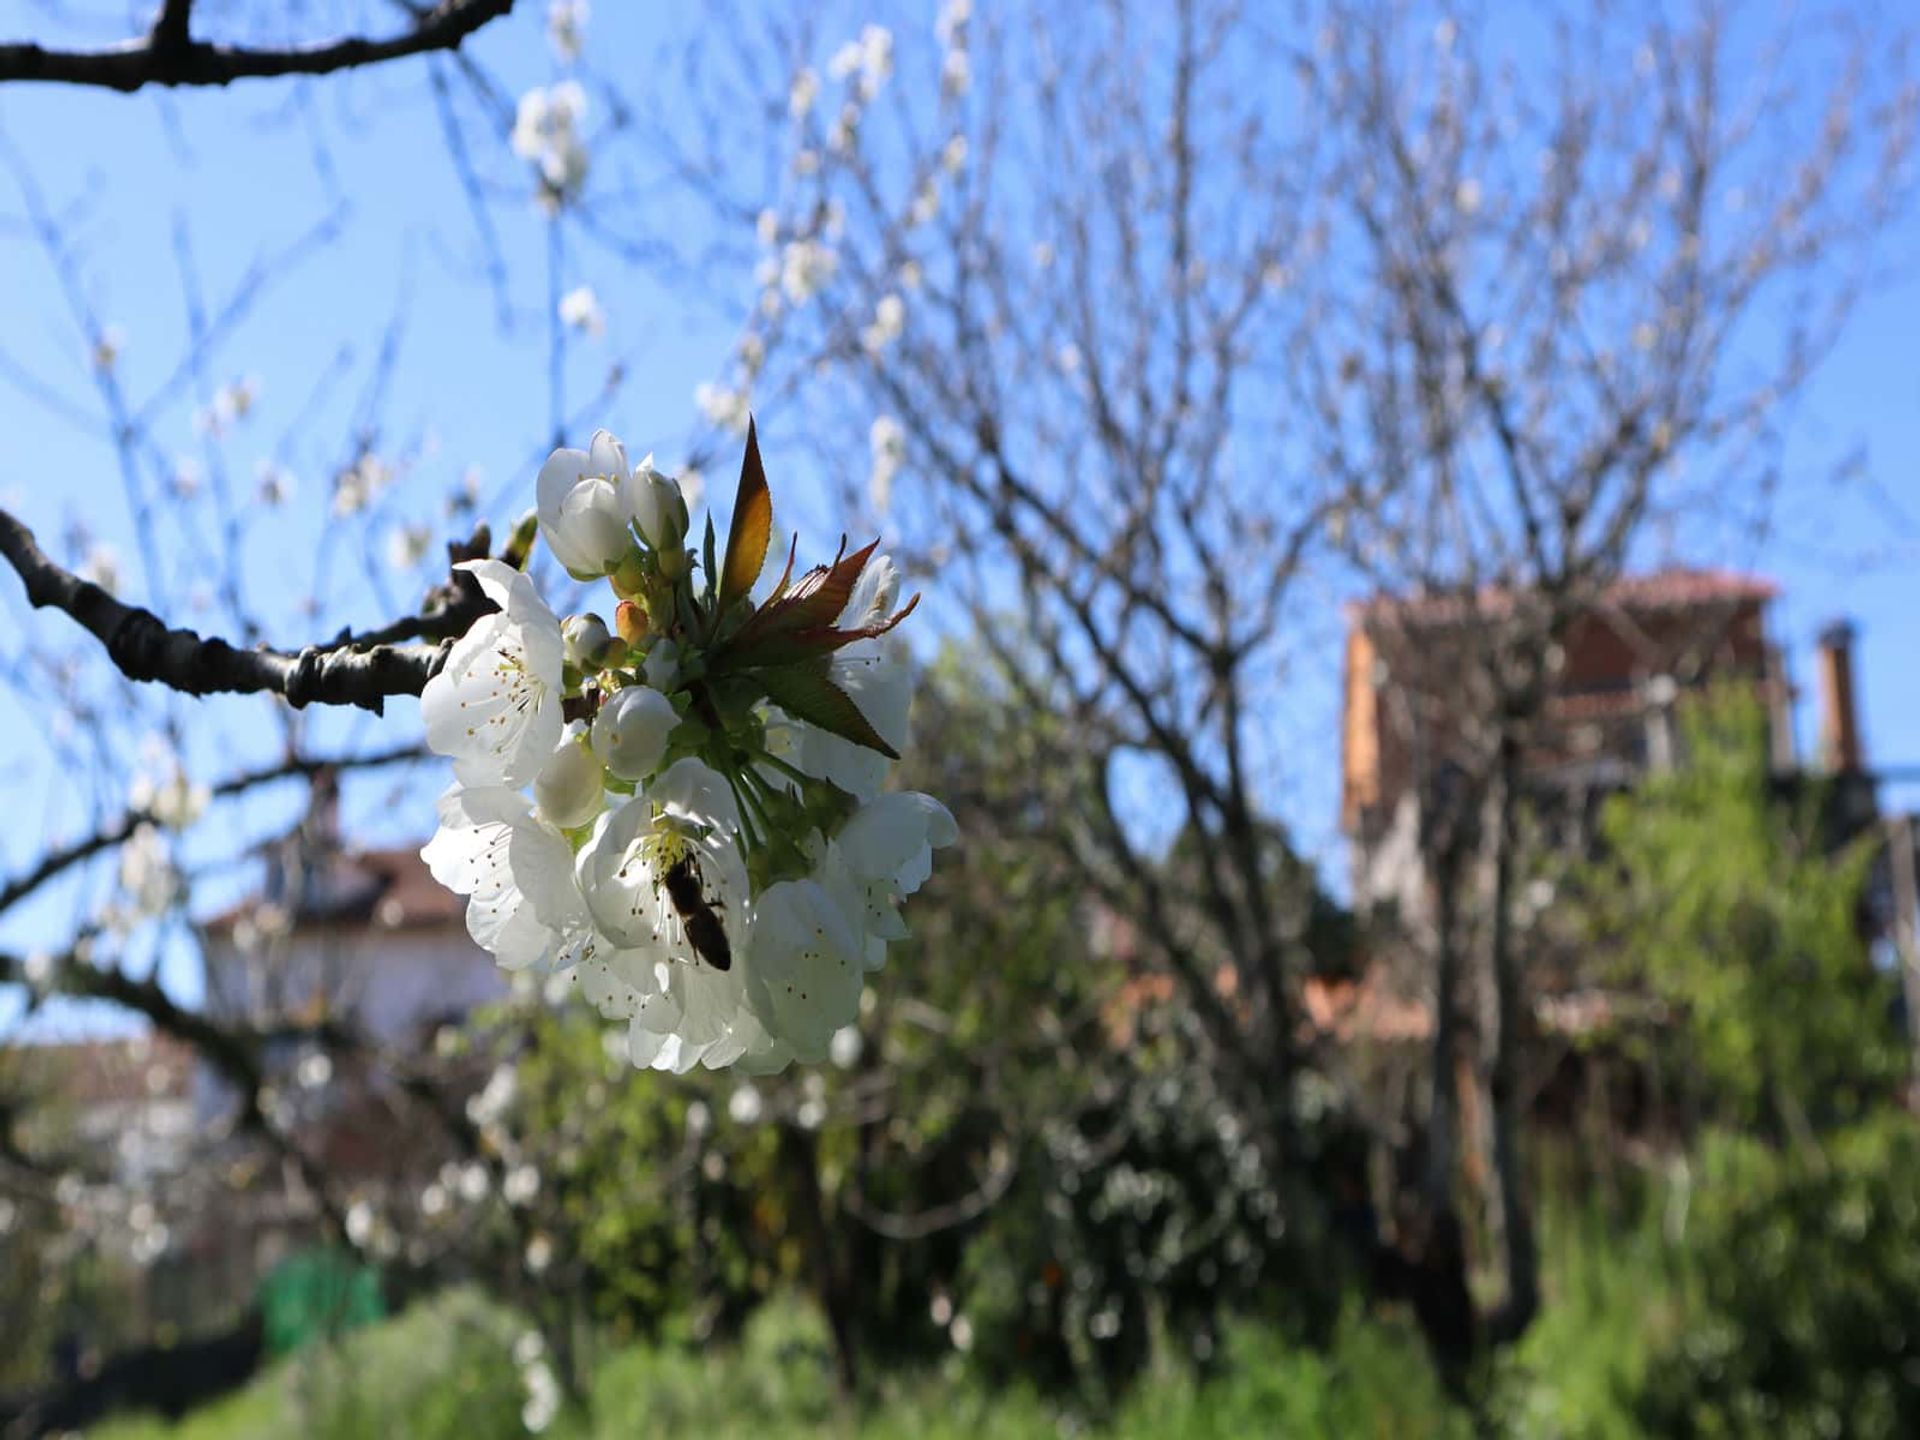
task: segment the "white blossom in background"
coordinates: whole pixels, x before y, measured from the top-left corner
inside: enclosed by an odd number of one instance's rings
[[[144,774],[136,777],[129,789],[129,809],[148,816],[165,828],[177,830],[188,828],[198,820],[210,803],[211,793],[206,785],[190,781],[182,768],[175,764],[165,779],[158,781]]]
[[[586,93],[577,81],[568,80],[547,88],[537,87],[525,93],[519,101],[509,142],[515,153],[535,166],[542,180],[542,201],[550,207],[557,207],[575,196],[586,179],[589,159],[581,132],[587,108]]]
[[[811,111],[819,95],[820,81],[817,72],[810,68],[802,68],[795,76],[789,91],[789,114],[796,120],[804,119]]]
[[[904,328],[905,305],[898,294],[889,294],[882,297],[876,306],[873,320],[862,332],[863,347],[870,353],[877,353],[886,348],[899,338]]]
[[[119,594],[123,578],[119,553],[116,547],[106,542],[96,542],[89,547],[78,571],[81,577],[112,593]]]
[[[944,55],[942,63],[942,93],[950,98],[957,99],[967,95],[972,83],[972,69],[969,55],[963,50],[955,50]]]
[[[864,100],[872,100],[893,72],[893,36],[889,30],[877,24],[868,24],[863,29],[857,43],[858,90]]]
[[[549,39],[558,58],[569,63],[577,60],[582,52],[584,41],[584,30],[591,11],[587,0],[551,0],[547,16],[547,26]]]
[[[893,481],[905,459],[905,433],[899,422],[891,415],[881,415],[874,420],[870,428],[871,470],[869,480],[869,493],[876,510],[883,514],[890,508]]]
[[[780,275],[781,287],[787,299],[795,305],[805,304],[832,279],[838,268],[838,256],[832,249],[817,240],[803,237],[790,242],[783,248]]]
[[[693,533],[683,487],[602,431],[585,451],[560,449],[543,465],[537,486],[539,534],[575,577],[607,580],[615,601],[613,625],[589,613],[556,618],[525,573],[493,560],[462,564],[497,607],[456,643],[421,699],[430,746],[453,761],[455,782],[439,801],[440,828],[421,853],[438,881],[468,898],[468,931],[510,971],[559,977],[623,1031],[622,1052],[631,1063],[681,1074],[697,1065],[757,1074],[825,1060],[859,1014],[866,977],[907,932],[899,908],[931,871],[931,850],[957,838],[950,815],[931,797],[885,793],[886,772],[906,738],[911,682],[905,649],[889,634],[904,617],[895,567],[870,546],[751,598],[771,545],[771,503],[752,431],[724,565],[687,545]],[[478,1124],[512,1099],[498,1072],[470,1109]],[[465,1195],[474,1179],[456,1173],[439,1188]]]
[[[721,428],[744,433],[749,415],[748,399],[742,392],[712,383],[702,383],[695,390],[695,403],[709,423]]]
[[[398,525],[389,531],[387,542],[387,561],[390,568],[401,573],[410,572],[418,566],[428,553],[433,539],[433,532],[423,524]]]
[[[363,510],[385,490],[394,478],[393,468],[379,456],[367,451],[334,477],[332,508],[337,517],[345,518]]]
[[[936,39],[943,49],[950,49],[965,43],[965,29],[972,13],[972,0],[946,0],[936,16],[935,27]]]
[[[560,300],[558,309],[559,317],[564,324],[585,334],[597,337],[605,332],[606,318],[596,294],[590,286],[582,285],[567,292]]]
[[[917,189],[906,216],[906,224],[910,227],[918,227],[928,224],[937,216],[940,206],[940,195],[938,187],[933,178],[929,177]]]

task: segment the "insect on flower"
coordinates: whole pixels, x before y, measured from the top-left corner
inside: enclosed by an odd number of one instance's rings
[[[694,952],[717,970],[726,971],[731,967],[731,948],[714,905],[705,895],[694,856],[687,853],[664,871],[662,883],[675,912],[682,922],[688,943]]]

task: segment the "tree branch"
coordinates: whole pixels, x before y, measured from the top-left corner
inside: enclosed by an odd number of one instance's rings
[[[365,67],[418,54],[456,49],[476,30],[511,11],[515,0],[447,0],[423,13],[411,30],[385,39],[352,36],[316,45],[277,49],[259,49],[193,41],[188,30],[191,0],[168,0],[148,37],[104,50],[84,51],[49,50],[31,41],[0,45],[0,81],[39,81],[98,87],[130,94],[150,84],[172,87],[224,86],[238,79],[299,75],[314,76]]]
[[[221,639],[170,627],[153,612],[121,602],[104,589],[65,570],[43,552],[29,529],[8,512],[0,509],[0,552],[21,576],[31,605],[62,610],[102,641],[115,665],[132,680],[158,682],[188,694],[269,692],[280,695],[297,708],[313,703],[358,706],[379,714],[388,695],[418,695],[444,662],[450,640],[435,644],[310,646],[294,655],[264,647],[242,650]]]
[[[160,823],[150,812],[131,810],[83,840],[49,851],[34,867],[0,886],[0,914],[5,912],[39,887],[76,864],[127,840],[142,823]],[[428,752],[420,745],[408,745],[363,756],[321,757],[293,756],[266,767],[236,775],[210,788],[213,799],[235,795],[278,780],[298,776],[311,776],[324,771],[363,770],[424,758]]]

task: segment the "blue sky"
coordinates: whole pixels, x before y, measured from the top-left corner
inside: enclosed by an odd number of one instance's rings
[[[300,603],[317,589],[331,624],[380,622],[413,602],[426,571],[397,575],[384,561],[387,534],[407,523],[446,533],[443,499],[473,467],[497,524],[530,503],[533,469],[551,433],[548,358],[552,287],[548,227],[523,193],[524,173],[496,143],[480,160],[509,277],[509,323],[503,326],[485,277],[484,254],[418,62],[372,77],[164,97],[12,87],[0,92],[0,133],[63,221],[89,305],[125,338],[117,369],[136,398],[160,386],[186,348],[186,309],[176,245],[184,233],[215,313],[258,256],[280,252],[331,218],[340,232],[269,284],[208,366],[211,382],[257,377],[258,405],[212,452],[194,429],[190,396],[168,404],[153,427],[160,451],[139,481],[152,489],[178,458],[224,468],[247,539],[244,588],[266,613],[268,639],[291,646],[313,637]],[[1774,577],[1784,589],[1773,620],[1802,688],[1802,746],[1811,748],[1812,637],[1828,619],[1846,614],[1860,625],[1859,680],[1870,757],[1920,770],[1920,388],[1920,281],[1908,270],[1866,304],[1798,408],[1787,491],[1766,547],[1748,556],[1671,551],[1670,559],[1740,563]],[[25,227],[26,206],[8,165],[0,163],[0,495],[51,544],[76,518],[118,551],[130,596],[157,596],[182,623],[206,625],[180,552],[195,535],[167,522],[142,539],[109,442],[60,413],[67,404],[98,417],[86,345],[49,262]],[[610,319],[607,336],[573,343],[566,364],[567,407],[674,462],[698,430],[692,390],[718,370],[734,331],[725,315],[576,235],[560,258],[563,287],[591,283]],[[0,798],[22,823],[0,845],[0,869],[15,872],[50,835],[76,835],[124,789],[125,775],[76,777],[48,746],[46,715],[0,705]],[[1337,595],[1300,637],[1286,724],[1304,758],[1278,803],[1305,843],[1337,874],[1335,685],[1340,659]],[[197,774],[213,778],[271,758],[280,742],[263,701],[167,702]],[[328,530],[328,480],[358,422],[377,417],[380,452],[409,460],[364,548]],[[649,100],[661,39],[657,7],[601,2],[590,29],[593,67]],[[479,37],[476,52],[515,92],[554,74],[537,4]],[[399,799],[384,780],[349,790],[348,824],[372,841],[411,841],[427,829],[426,779]],[[66,891],[0,925],[0,944],[28,948],[61,933],[78,900]],[[259,838],[286,824],[299,798],[290,787],[233,811],[242,834]],[[371,719],[327,714],[310,721],[316,749],[380,742]],[[296,477],[293,501],[276,511],[252,503],[258,465],[269,459]],[[185,996],[196,988],[191,957],[176,941],[162,949],[163,974]],[[599,411],[587,404],[615,359],[629,375],[614,406]],[[397,318],[398,357],[372,405],[367,386]],[[229,834],[189,838],[189,861],[232,853]],[[248,877],[223,870],[205,888],[208,905],[231,899]],[[396,738],[416,731],[418,707],[404,701],[383,722]],[[1840,485],[1812,482],[1857,452],[1857,478]],[[1920,249],[1910,228],[1888,247],[1896,260]],[[150,589],[140,556],[160,554],[161,582]],[[19,611],[17,584],[0,576],[0,595]],[[35,634],[56,634],[64,620],[36,616]],[[1920,783],[1891,796],[1920,806]],[[609,173],[598,184],[644,183]]]

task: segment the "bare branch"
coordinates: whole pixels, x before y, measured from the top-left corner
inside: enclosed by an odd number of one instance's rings
[[[280,695],[297,708],[313,703],[359,706],[379,714],[388,695],[418,695],[443,663],[450,641],[434,644],[309,646],[294,655],[264,647],[242,651],[224,640],[169,626],[151,611],[125,603],[53,562],[40,548],[31,531],[9,513],[0,510],[0,552],[21,576],[31,605],[62,610],[102,641],[115,665],[132,680],[159,682],[187,694],[267,692]]]
[[[193,40],[189,34],[190,0],[168,0],[147,38],[100,51],[50,50],[30,41],[0,45],[0,81],[36,81],[90,86],[131,93],[149,85],[172,87],[224,86],[238,79],[322,75],[366,67],[419,54],[457,49],[473,32],[510,11],[515,0],[448,0],[424,14],[410,30],[385,39],[351,36],[315,45],[276,49],[240,47]]]

